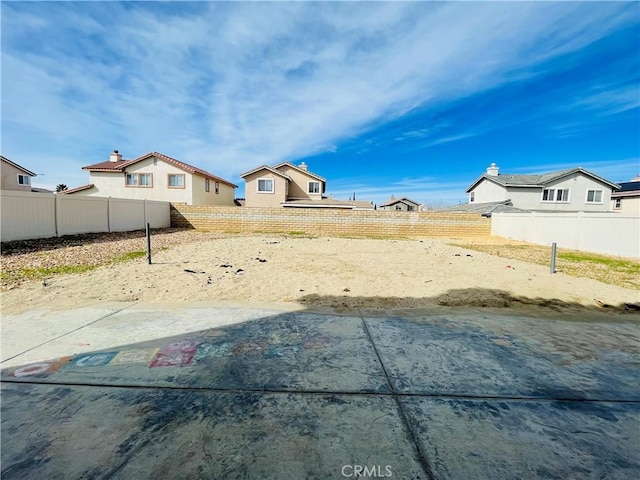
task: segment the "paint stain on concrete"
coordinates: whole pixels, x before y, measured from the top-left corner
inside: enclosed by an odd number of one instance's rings
[[[139,349],[125,350],[121,351],[111,360],[110,364],[113,365],[142,364],[149,364],[158,352],[160,348],[150,348],[148,349]]]
[[[22,377],[36,375],[48,375],[58,370],[70,361],[72,357],[70,356],[31,364],[8,370],[7,375],[11,377]]]
[[[69,364],[69,366],[74,367],[90,367],[103,366],[109,364],[114,357],[119,353],[117,352],[106,352],[102,353],[95,353],[76,356]]]

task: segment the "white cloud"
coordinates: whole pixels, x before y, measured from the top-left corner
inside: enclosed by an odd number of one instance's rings
[[[53,3],[41,12],[10,3],[3,6],[3,134],[5,147],[26,160],[40,161],[41,152],[53,151],[80,166],[103,160],[112,148],[118,148],[130,158],[154,149],[229,177],[263,163],[273,163],[336,148],[338,142],[375,124],[399,117],[420,105],[436,105],[536,73],[543,61],[581,48],[635,18],[629,6],[564,3],[432,3],[428,2],[340,3],[204,3],[190,8],[156,2],[127,4]],[[593,105],[607,100],[621,106],[629,105],[630,97],[608,99],[596,96],[584,101]],[[31,46],[15,41],[23,27],[31,28],[34,42]],[[434,140],[438,144],[472,135],[467,133]]]

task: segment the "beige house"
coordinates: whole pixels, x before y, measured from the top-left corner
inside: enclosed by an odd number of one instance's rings
[[[351,209],[373,209],[371,202],[355,201],[343,201],[324,196],[326,189],[326,179],[308,170],[307,166],[303,161],[298,167],[288,162],[284,162],[272,167],[264,165],[240,175],[245,181],[245,207],[273,207]]]
[[[518,209],[539,211],[578,212],[576,211],[605,212],[610,210],[612,191],[618,189],[618,185],[579,167],[565,170],[535,175],[505,174],[499,173],[499,168],[492,163],[485,173],[475,180],[467,190],[469,204],[483,204],[506,203]]]
[[[611,207],[612,211],[627,215],[640,216],[640,175],[627,182],[620,182],[620,188],[612,193],[611,198]]]
[[[423,209],[419,203],[412,200],[406,197],[396,198],[392,195],[389,201],[381,204],[377,208],[381,210],[398,211],[418,211]]]
[[[37,175],[3,156],[0,156],[1,164],[1,178],[0,189],[5,190],[10,190],[32,192],[31,179]]]
[[[118,150],[113,150],[108,161],[82,167],[90,172],[90,184],[61,192],[65,194],[166,201],[191,205],[234,205],[235,191],[236,185],[211,173],[157,152],[152,152],[132,160],[124,160]]]

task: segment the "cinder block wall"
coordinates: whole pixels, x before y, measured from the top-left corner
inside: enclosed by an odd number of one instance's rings
[[[213,231],[233,233],[301,233],[320,236],[391,237],[428,237],[433,236],[454,237],[487,236],[491,235],[491,220],[478,214],[434,212],[414,212],[337,210],[306,208],[273,208],[205,206],[178,204],[171,204],[171,227],[192,228]]]

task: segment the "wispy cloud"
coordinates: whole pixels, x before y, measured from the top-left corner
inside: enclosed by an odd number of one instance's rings
[[[227,176],[233,176],[256,165],[293,159],[323,151],[335,151],[341,141],[421,107],[438,105],[540,73],[544,62],[579,49],[636,20],[632,4],[609,4],[605,16],[600,5],[573,3],[433,3],[429,2],[367,3],[201,3],[188,5],[156,3],[77,3],[25,4],[3,3],[2,27],[3,45],[3,146],[29,159],[41,153],[34,141],[65,151],[77,167],[104,159],[111,148],[119,148],[132,157],[155,149]],[[428,128],[405,131],[404,137],[424,138],[427,146],[475,136],[475,131],[431,135]],[[582,99],[584,109],[606,104],[630,109],[631,90],[617,97],[601,93]]]

